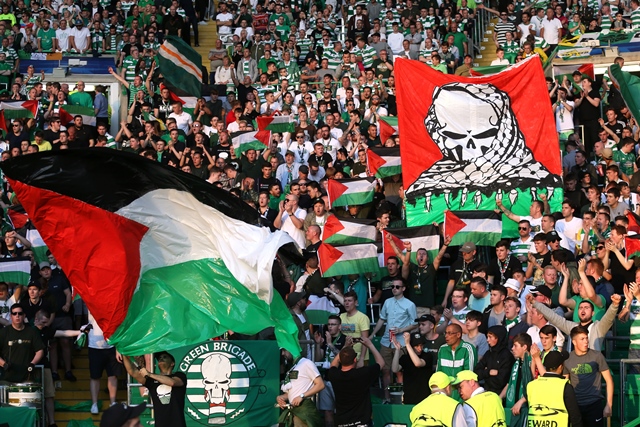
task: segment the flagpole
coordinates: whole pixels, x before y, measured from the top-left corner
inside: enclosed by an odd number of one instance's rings
[[[372,297],[371,284],[370,277],[367,277],[368,289],[368,298],[371,299]],[[372,303],[370,304],[369,304],[371,315],[371,321],[375,323],[373,307],[373,303]]]

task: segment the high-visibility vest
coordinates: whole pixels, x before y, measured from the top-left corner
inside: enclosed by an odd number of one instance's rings
[[[568,380],[564,378],[540,376],[535,380],[531,382],[527,385],[527,397],[529,410],[528,417],[528,427],[567,427],[569,424],[569,418],[564,399],[564,390]]]
[[[475,411],[478,427],[502,427],[506,426],[505,414],[501,398],[494,392],[485,391],[472,397],[465,402],[467,404]]]
[[[457,406],[458,402],[450,397],[443,393],[433,393],[413,408],[410,414],[410,418],[413,427],[451,427],[454,413]]]

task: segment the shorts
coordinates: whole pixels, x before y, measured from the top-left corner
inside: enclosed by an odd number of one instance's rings
[[[53,321],[51,325],[51,328],[55,330],[70,330],[73,328],[72,325],[72,320],[70,316],[59,316],[61,317],[56,316]]]
[[[332,386],[331,382],[325,380],[325,388],[318,393],[317,402],[317,406],[318,410],[323,411],[333,411],[335,408],[335,395]]]
[[[99,379],[102,377],[102,373],[106,370],[108,377],[120,375],[121,369],[121,365],[117,360],[115,347],[107,349],[99,349],[89,348],[88,351],[89,360],[90,378],[93,379]]]
[[[55,398],[55,386],[52,377],[52,372],[50,368],[45,368],[44,371],[43,386],[44,398]]]
[[[381,346],[380,351],[380,353],[383,358],[385,363],[385,367],[383,369],[387,370],[391,370],[392,363],[394,354],[396,350],[395,347],[391,348],[392,347]]]
[[[74,314],[75,316],[88,315],[88,310],[86,306],[86,305],[82,299],[76,299],[73,303],[73,308]]]

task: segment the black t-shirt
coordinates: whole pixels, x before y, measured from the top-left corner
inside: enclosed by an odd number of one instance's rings
[[[367,425],[370,423],[372,415],[372,409],[370,393],[370,388],[377,380],[380,373],[380,367],[376,362],[372,365],[350,370],[345,372],[336,367],[329,368],[328,377],[332,384],[335,393],[336,407],[335,421],[338,426],[359,423]]]
[[[56,132],[50,129],[48,129],[44,131],[44,139],[52,144],[52,147],[56,147],[60,146],[58,144],[54,144],[53,141],[58,140],[60,137],[60,131]]]
[[[589,102],[585,96],[579,107],[579,117],[581,121],[594,121],[600,118],[600,106],[594,106]],[[600,99],[600,95],[598,91],[594,89],[589,92],[588,96],[593,99],[597,98]]]
[[[512,278],[513,271],[522,270],[522,265],[520,261],[514,256],[510,255],[505,262],[500,262],[497,258],[492,260],[489,264],[489,271],[488,275],[494,277],[493,281],[494,285],[499,284],[503,286],[506,280]]]
[[[326,169],[328,167],[329,163],[333,163],[333,159],[331,155],[327,153],[323,153],[323,155],[322,156],[318,156],[314,154],[311,155],[308,160],[309,160],[313,159],[317,161],[318,165]]]
[[[399,363],[404,374],[403,389],[404,393],[403,400],[403,404],[417,404],[430,395],[430,389],[428,383],[433,371],[433,358],[432,353],[427,353],[423,352],[418,355],[426,363],[424,367],[416,367],[408,354],[405,354],[400,357]]]
[[[388,68],[387,63],[387,62],[391,64],[392,62],[391,60],[387,59],[386,63],[380,59],[376,59],[375,61],[374,59],[373,65],[374,73],[376,77],[380,75],[381,75],[386,79],[390,76],[392,71]]]
[[[466,265],[461,257],[453,263],[451,267],[449,276],[449,280],[453,280],[455,288],[468,288],[472,277],[473,270],[480,264],[480,260],[475,259]]]
[[[43,295],[36,304],[32,303],[27,292],[23,292],[23,298],[21,298],[21,304],[25,312],[25,318],[30,324],[34,324],[35,315],[39,310],[43,310],[51,314],[56,312],[57,308],[54,300],[47,294]]]
[[[409,299],[419,307],[432,307],[435,305],[436,283],[436,276],[437,272],[432,264],[422,267],[412,263],[410,266],[410,274],[407,282],[407,287],[409,291]]]
[[[24,382],[27,377],[28,373],[27,369],[34,357],[36,352],[45,349],[39,333],[34,327],[27,325],[20,331],[16,330],[12,325],[10,325],[0,330],[0,357],[9,362],[10,366],[8,371],[4,370],[0,376],[0,380],[12,382]]]
[[[20,134],[16,135],[12,132],[8,132],[6,139],[8,140],[10,147],[10,149],[17,148],[15,147],[20,148],[21,146],[21,142],[24,141],[29,141],[29,135],[27,131],[23,130]]]
[[[168,376],[175,377],[183,381],[183,387],[168,387],[150,378],[145,381],[144,385],[149,391],[152,401],[155,413],[154,418],[156,427],[186,427],[184,411],[187,379],[185,374],[179,371]],[[162,401],[158,395],[158,388],[160,388],[160,392],[162,396]]]
[[[54,338],[56,330],[48,326],[46,326],[41,329],[35,328],[40,332],[40,336],[43,344],[44,353],[43,357],[40,362],[46,368],[50,368],[49,353],[49,341]]]
[[[65,317],[70,316],[70,312],[65,312],[61,309],[66,303],[66,299],[65,290],[70,290],[70,284],[65,274],[58,268],[52,270],[51,277],[48,282],[48,286],[46,295],[50,295],[53,300],[55,301],[57,309],[56,313],[56,317]]]
[[[379,288],[382,292],[381,299],[377,302],[382,306],[387,299],[393,298],[392,288],[393,280],[401,280],[401,274],[398,274],[394,276],[384,276],[379,283],[372,284],[372,293],[376,293]],[[404,296],[408,298],[409,292],[407,288],[405,288]]]

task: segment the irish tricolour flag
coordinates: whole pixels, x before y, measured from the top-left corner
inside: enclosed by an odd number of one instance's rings
[[[501,239],[502,231],[502,226],[501,215],[493,211],[445,211],[444,235],[452,238],[450,246],[460,246],[467,242],[473,242],[477,245],[482,246],[494,246]]]
[[[402,173],[401,166],[400,147],[394,147],[392,148],[369,148],[367,151],[367,163],[369,170],[369,174],[378,178],[384,178]]]
[[[330,215],[325,223],[322,231],[321,240],[325,243],[333,245],[342,245],[368,243],[374,243],[377,237],[376,220],[343,218],[339,218],[334,215]]]
[[[371,202],[374,196],[376,180],[372,177],[358,179],[328,180],[327,189],[330,206],[362,205]]]
[[[0,261],[0,282],[15,283],[22,285],[26,285],[30,282],[31,262],[29,258],[2,258]]]
[[[192,176],[137,156],[104,148],[35,153],[7,160],[0,165],[32,221],[109,340],[124,354],[136,355],[171,349],[200,342],[222,334],[229,330],[245,334],[254,334],[267,327],[274,326],[279,345],[298,355],[297,329],[281,297],[273,290],[271,272],[274,259],[281,245],[291,242],[289,235],[257,226],[259,218],[255,211],[224,191]]]
[[[202,58],[194,49],[180,38],[176,36],[168,36],[160,47],[157,55],[164,79],[171,87],[173,91],[182,92],[177,95],[182,95],[200,97],[202,89]]]
[[[261,131],[239,131],[241,132],[236,132],[231,135],[232,140],[232,144],[235,151],[237,157],[240,157],[242,153],[246,152],[247,150],[252,149],[259,151],[263,150],[267,147],[264,142],[258,139],[258,133]]]
[[[322,243],[318,250],[319,267],[323,277],[328,277],[352,274],[361,274],[377,272],[379,270],[378,263],[377,247],[373,244],[359,244],[335,247],[328,244]]]

